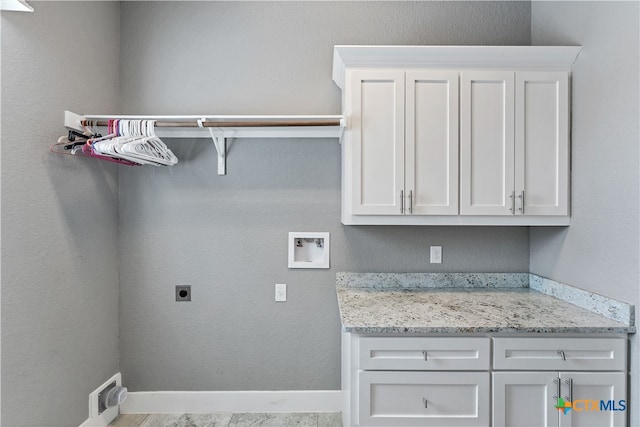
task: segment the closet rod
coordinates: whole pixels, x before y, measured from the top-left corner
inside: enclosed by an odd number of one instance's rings
[[[294,121],[280,120],[282,121],[202,121],[202,127],[211,127],[215,128],[232,127],[304,127],[327,126],[341,126],[341,120],[338,119],[334,120],[316,120]],[[171,128],[179,127],[196,128],[200,127],[198,122],[162,121],[156,121],[155,126]],[[81,120],[82,126],[108,126],[108,121],[102,120]]]

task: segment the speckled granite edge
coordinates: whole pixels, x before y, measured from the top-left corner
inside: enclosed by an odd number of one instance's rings
[[[523,273],[361,273],[339,272],[335,274],[337,287],[354,288],[385,289],[430,288],[527,288],[529,284],[529,273]]]
[[[601,295],[581,289],[533,274],[529,274],[529,285],[530,289],[549,295],[577,306],[604,316],[608,318],[625,324],[631,326],[635,326],[635,309],[634,305],[623,302]]]
[[[343,326],[343,331],[348,332],[362,334],[449,334],[472,333],[533,333],[537,334],[548,333],[595,333],[600,334],[604,333],[617,334],[622,334],[635,333],[635,327],[623,326],[611,326],[607,327],[599,326],[587,327],[583,326],[563,327],[559,326],[551,327],[506,327],[502,326],[490,327],[478,327],[470,328],[452,326],[450,327],[384,327],[375,326],[371,327],[363,326]]]

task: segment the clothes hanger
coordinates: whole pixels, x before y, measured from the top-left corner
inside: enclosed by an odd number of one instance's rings
[[[84,123],[84,134],[74,130],[70,130],[67,135],[59,138],[57,143],[50,145],[50,151],[57,154],[76,155],[81,155],[126,165],[143,165],[166,166],[178,164],[178,159],[174,154],[155,133],[155,120],[128,120],[112,119],[107,122],[107,135],[103,136],[95,132],[91,127],[92,123]]]
[[[117,129],[117,121],[109,120],[108,129],[109,134],[105,136],[89,139],[86,144],[82,146],[82,150],[85,155],[107,161],[130,166],[138,166],[140,163],[112,155],[109,151],[103,153],[97,146],[102,143],[107,143],[114,138],[118,138],[118,133],[114,131]]]
[[[155,134],[154,129],[155,121],[145,120],[122,120],[117,122],[119,137],[114,138],[107,143],[102,143],[97,146],[98,150],[107,153],[144,164],[149,164],[157,166],[166,165],[173,165],[177,163],[178,159]]]
[[[155,125],[155,121],[149,120],[141,120],[129,129],[134,134],[134,138],[119,148],[119,150],[140,159],[161,165],[167,166],[176,164],[179,160],[171,151],[155,134],[154,129]]]

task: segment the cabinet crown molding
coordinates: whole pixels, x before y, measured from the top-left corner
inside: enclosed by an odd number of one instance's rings
[[[571,67],[581,50],[582,46],[421,46],[395,46],[335,45],[334,50],[332,79],[340,88],[344,89],[345,68],[364,67],[370,68],[381,67],[407,68],[416,67],[443,68],[473,68],[534,70],[538,69],[562,71],[570,71]]]

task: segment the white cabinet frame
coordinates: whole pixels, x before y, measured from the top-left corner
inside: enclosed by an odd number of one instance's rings
[[[627,336],[619,334],[522,334],[518,336],[489,334],[447,335],[415,335],[411,334],[363,335],[342,331],[342,362],[343,424],[350,427],[379,426],[459,426],[476,425],[502,427],[544,426],[555,427],[584,427],[589,426],[626,427],[628,411],[621,410],[622,404],[631,405],[627,400]],[[617,410],[596,412],[582,411],[586,400],[601,400],[615,402]],[[558,397],[571,401],[578,406],[566,415],[557,411]],[[449,404],[449,396],[458,393],[467,400],[458,408]],[[493,353],[493,364],[488,358]]]
[[[342,223],[346,225],[466,225],[565,226],[570,224],[569,87],[571,67],[582,47],[578,46],[334,46],[333,79],[343,91],[343,110],[347,121],[342,146]],[[405,73],[405,104],[399,100],[400,75],[392,77],[396,91],[391,102],[367,105],[369,111],[382,118],[364,139],[382,145],[384,133],[393,149],[388,147],[371,163],[356,171],[363,123],[353,109],[361,100],[353,100],[352,73],[401,72]],[[463,76],[458,91],[458,127],[452,125],[456,120],[453,101],[445,106],[438,94],[439,106],[423,116],[423,101],[442,91],[448,80],[450,100],[455,98],[454,78],[450,72]],[[404,184],[400,185],[400,129],[404,130]],[[428,141],[446,130],[449,134],[434,147]],[[366,174],[380,165],[382,173],[378,178]],[[434,153],[425,163],[421,151]],[[492,96],[502,80],[501,96]],[[484,155],[479,148],[484,145],[491,148]],[[400,119],[400,109],[404,109],[404,123]],[[465,84],[465,74],[474,77]],[[397,120],[395,126],[391,124],[390,117]],[[479,108],[470,108],[475,100]]]

